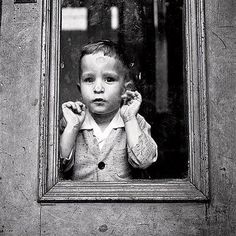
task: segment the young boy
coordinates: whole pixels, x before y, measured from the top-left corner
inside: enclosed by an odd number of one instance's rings
[[[82,49],[80,60],[80,77],[78,85],[82,96],[82,101],[72,102],[70,101],[62,104],[63,118],[66,124],[60,139],[60,153],[64,167],[64,171],[68,171],[73,167],[72,180],[94,181],[116,181],[132,179],[132,173],[134,168],[145,169],[157,160],[157,145],[150,135],[150,126],[141,115],[138,114],[142,99],[140,93],[134,91],[126,90],[127,85],[131,83],[129,76],[129,72],[128,65],[123,54],[113,42],[107,40],[89,44]]]

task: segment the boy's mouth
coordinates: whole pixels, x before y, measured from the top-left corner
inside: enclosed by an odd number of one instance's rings
[[[101,102],[105,102],[107,101],[101,98],[97,98],[93,100],[92,101],[92,102],[96,103],[99,102],[97,103]]]

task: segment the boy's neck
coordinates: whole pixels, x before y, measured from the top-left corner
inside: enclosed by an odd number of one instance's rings
[[[110,123],[116,114],[118,110],[119,109],[112,111],[111,113],[105,114],[98,114],[92,113],[91,115],[95,121],[102,131],[104,131],[106,128]]]

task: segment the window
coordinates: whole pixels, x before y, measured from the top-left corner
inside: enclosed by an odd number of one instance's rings
[[[154,200],[158,201],[185,200],[206,200],[208,196],[208,158],[206,92],[205,58],[204,37],[204,10],[203,1],[190,0],[180,1],[161,0],[133,1],[98,1],[66,1],[54,1],[44,0],[43,17],[42,54],[41,103],[40,129],[39,196],[39,201],[70,201],[93,200]],[[76,64],[81,46],[91,40],[102,39],[106,38],[121,43],[128,49],[133,63],[133,70],[137,88],[143,95],[143,104],[140,111],[152,126],[152,134],[159,146],[160,157],[156,165],[152,166],[149,171],[152,180],[146,179],[115,183],[111,182],[83,182],[71,181],[61,178],[59,169],[58,146],[58,123],[60,115],[60,104],[64,101],[76,99],[78,95],[75,86],[78,69]]]

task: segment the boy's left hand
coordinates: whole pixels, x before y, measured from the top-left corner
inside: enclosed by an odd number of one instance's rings
[[[134,118],[137,114],[139,110],[142,100],[141,94],[137,91],[133,91],[127,90],[121,97],[123,100],[123,104],[120,109],[120,114],[123,119],[125,123],[130,120]]]

